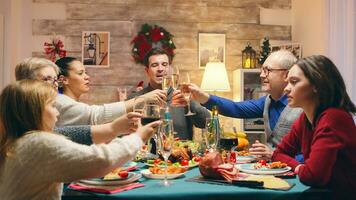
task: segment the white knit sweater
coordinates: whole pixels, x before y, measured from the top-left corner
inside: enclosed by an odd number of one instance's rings
[[[50,199],[60,199],[62,192],[63,182],[69,182],[81,179],[98,177],[102,177],[113,169],[123,164],[133,158],[135,154],[141,147],[142,141],[136,134],[132,134],[121,139],[114,139],[111,143],[107,144],[94,145],[88,146],[75,143],[67,139],[63,136],[52,133],[42,132],[37,132],[26,135],[14,142],[12,154],[0,165],[0,199],[12,200],[29,199],[43,200]]]
[[[57,121],[56,126],[59,127],[71,125],[91,125],[100,124],[104,123],[109,122],[122,115],[126,113],[125,103],[121,102],[118,102],[100,105],[90,105],[80,102],[78,102],[66,95],[60,94],[56,98],[56,106],[60,114]]]

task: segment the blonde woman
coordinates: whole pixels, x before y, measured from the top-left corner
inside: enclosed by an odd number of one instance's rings
[[[83,94],[87,93],[90,89],[89,82],[90,77],[87,74],[84,66],[78,59],[71,57],[65,57],[56,61],[56,65],[60,68],[59,79],[61,83],[60,91],[62,94],[58,95],[56,100],[57,108],[61,114],[56,125],[58,126],[71,125],[78,125],[99,124],[111,121],[117,117],[123,115],[128,111],[132,110],[134,100],[133,99],[123,102],[117,102],[100,105],[90,105],[80,102],[79,98]],[[163,105],[166,100],[166,93],[162,90],[156,90],[142,96],[146,99],[151,99],[159,101]]]
[[[42,81],[34,80],[25,80],[11,84],[6,87],[0,96],[0,122],[1,126],[0,155],[0,179],[1,185],[0,190],[1,198],[9,200],[16,199],[60,199],[63,185],[63,182],[68,182],[80,179],[98,177],[103,176],[115,168],[120,166],[134,157],[136,153],[152,134],[155,127],[158,126],[159,122],[153,122],[140,128],[136,132],[122,138],[113,140],[107,144],[94,145],[88,146],[75,143],[62,136],[51,132],[57,120],[58,112],[55,106],[55,98],[57,93],[51,85]]]
[[[142,116],[137,113],[129,113],[117,118],[109,123],[91,126],[87,125],[67,126],[55,127],[54,131],[62,134],[68,137],[73,141],[83,144],[102,143],[108,142],[116,137],[126,133],[133,132],[136,128],[132,125]],[[59,71],[57,65],[49,60],[42,58],[31,57],[25,59],[16,66],[15,71],[16,81],[27,79],[40,80],[45,81],[53,85],[56,90],[58,89],[58,85],[57,78]]]

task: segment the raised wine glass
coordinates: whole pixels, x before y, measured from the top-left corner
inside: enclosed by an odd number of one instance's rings
[[[184,115],[187,116],[195,115],[195,113],[191,112],[190,105],[190,101],[191,93],[189,89],[190,77],[188,72],[184,72],[182,73],[181,73],[179,81],[180,83],[180,88],[183,95],[186,101],[187,101],[188,111],[188,112]]]
[[[160,120],[160,107],[159,102],[155,101],[147,100],[145,103],[143,110],[143,116],[141,119],[141,123],[143,126],[154,121]],[[152,138],[150,139],[149,144],[150,148],[149,148],[151,153],[155,154],[157,153],[156,148],[157,138],[157,134],[154,134]]]
[[[168,186],[172,184],[172,182],[167,179],[168,174],[167,169],[168,171],[168,164],[167,164],[169,156],[170,156],[174,143],[173,123],[172,120],[168,119],[163,119],[161,124],[160,125],[158,136],[159,140],[159,150],[161,154],[164,159],[165,163],[165,169],[164,180],[160,183],[164,186]]]

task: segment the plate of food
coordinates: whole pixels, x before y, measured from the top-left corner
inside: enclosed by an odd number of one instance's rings
[[[185,160],[185,159],[179,162],[172,163],[169,159],[168,163],[168,166],[182,167],[186,167],[191,168],[195,167],[199,165],[200,157],[194,157],[193,159],[189,160]],[[144,163],[148,166],[151,167],[157,166],[163,168],[161,167],[165,167],[165,161],[159,158],[158,159],[152,160],[148,160]]]
[[[252,164],[242,164],[238,166],[240,171],[251,174],[255,174],[272,175],[279,174],[287,172],[291,170],[291,167],[287,166],[287,164],[278,161],[276,162],[267,163],[266,161],[262,160],[259,161],[259,162]]]
[[[81,182],[90,185],[103,185],[107,186],[122,185],[134,182],[141,178],[142,176],[141,174],[133,172],[122,171],[117,174],[111,172],[105,176],[101,178],[96,178],[79,180],[79,182]]]
[[[250,162],[254,161],[256,158],[256,156],[250,154],[250,152],[246,150],[241,150],[243,151],[237,151],[237,162],[239,163],[244,162],[242,163]]]
[[[151,179],[164,179],[165,177],[165,170],[166,169],[155,166],[156,167],[151,167],[148,169],[142,170],[141,173],[144,177]],[[183,176],[186,170],[186,168],[177,167],[173,166],[169,166],[167,169],[167,179],[174,179]]]

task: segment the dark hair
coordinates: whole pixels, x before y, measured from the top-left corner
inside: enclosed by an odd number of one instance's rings
[[[303,72],[306,77],[315,88],[316,89],[319,102],[319,105],[316,110],[314,120],[316,120],[320,113],[326,109],[331,107],[336,108],[341,108],[348,112],[356,113],[356,108],[354,104],[347,93],[345,84],[343,79],[340,73],[334,63],[328,58],[322,55],[315,55],[297,60],[296,64]]]
[[[69,73],[68,72],[70,68],[70,63],[77,60],[76,58],[72,57],[64,57],[59,59],[58,59],[55,64],[59,67],[59,77],[60,75],[67,76],[68,76]]]
[[[143,62],[146,67],[149,67],[149,58],[154,55],[167,55],[167,56],[169,60],[169,64],[171,64],[172,60],[172,56],[163,49],[159,48],[152,48],[147,54],[144,58]]]

